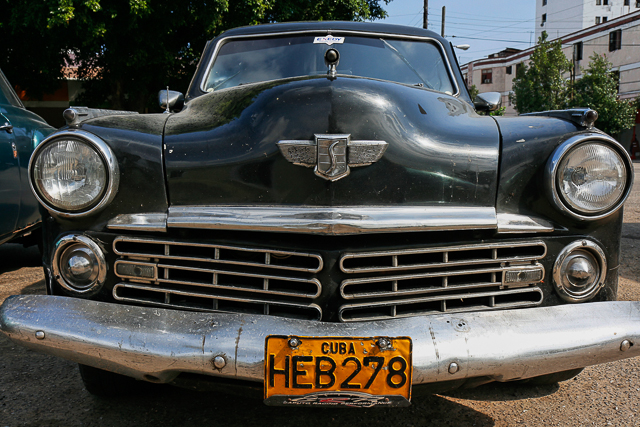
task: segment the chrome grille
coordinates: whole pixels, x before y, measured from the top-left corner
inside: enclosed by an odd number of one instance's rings
[[[323,262],[320,255],[308,253],[197,243],[123,237],[118,237],[113,242],[114,252],[121,257],[116,262],[114,268],[116,275],[123,281],[114,287],[113,294],[117,300],[165,307],[200,310],[276,315],[316,320],[321,319],[322,309],[309,301],[321,294],[322,285],[313,275],[323,269]]]
[[[355,277],[343,281],[340,288],[341,297],[353,303],[342,305],[339,310],[340,321],[373,320],[448,312],[456,312],[527,307],[541,304],[543,297],[541,289],[535,285],[544,279],[544,268],[538,261],[546,255],[546,245],[542,241],[527,242],[463,245],[417,249],[342,254],[339,265],[342,271]],[[518,277],[524,278],[521,282],[513,281]]]

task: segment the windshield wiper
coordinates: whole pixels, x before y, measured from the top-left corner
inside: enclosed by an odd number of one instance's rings
[[[400,52],[395,47],[385,40],[381,38],[379,39],[397,56],[401,59],[418,78],[423,84],[432,89],[434,89],[433,85],[425,81],[422,77],[418,72]]]

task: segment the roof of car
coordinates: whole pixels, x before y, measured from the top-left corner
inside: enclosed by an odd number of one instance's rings
[[[225,37],[243,35],[253,35],[270,34],[282,32],[292,32],[309,30],[314,31],[356,31],[403,35],[435,38],[448,45],[448,42],[433,31],[415,27],[387,24],[367,22],[337,21],[311,21],[307,22],[293,22],[268,24],[240,27],[228,30],[219,36]]]

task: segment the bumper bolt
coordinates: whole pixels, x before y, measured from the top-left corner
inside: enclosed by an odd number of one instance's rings
[[[623,340],[620,346],[620,350],[623,351],[623,352],[628,350],[631,346],[632,345],[630,341],[628,340]]]
[[[384,338],[378,338],[377,344],[381,350],[385,350],[391,348],[391,341],[387,338],[382,337]]]
[[[37,331],[35,334],[36,339],[41,340],[43,340],[45,338],[45,334],[44,331]]]
[[[300,346],[301,342],[298,338],[294,337],[289,339],[288,344],[290,348],[296,348]]]
[[[460,366],[455,362],[452,362],[449,366],[448,371],[450,374],[454,374],[458,372],[460,370]]]
[[[216,356],[213,360],[213,364],[216,369],[221,369],[225,367],[226,363],[226,361],[224,357],[220,356]]]

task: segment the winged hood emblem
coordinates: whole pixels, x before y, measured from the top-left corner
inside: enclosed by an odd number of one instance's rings
[[[349,175],[351,167],[367,166],[379,160],[387,148],[389,144],[385,141],[351,140],[349,134],[315,134],[315,140],[281,140],[277,144],[282,154],[288,161],[296,165],[308,167],[314,167],[315,174],[327,180],[334,181]]]

